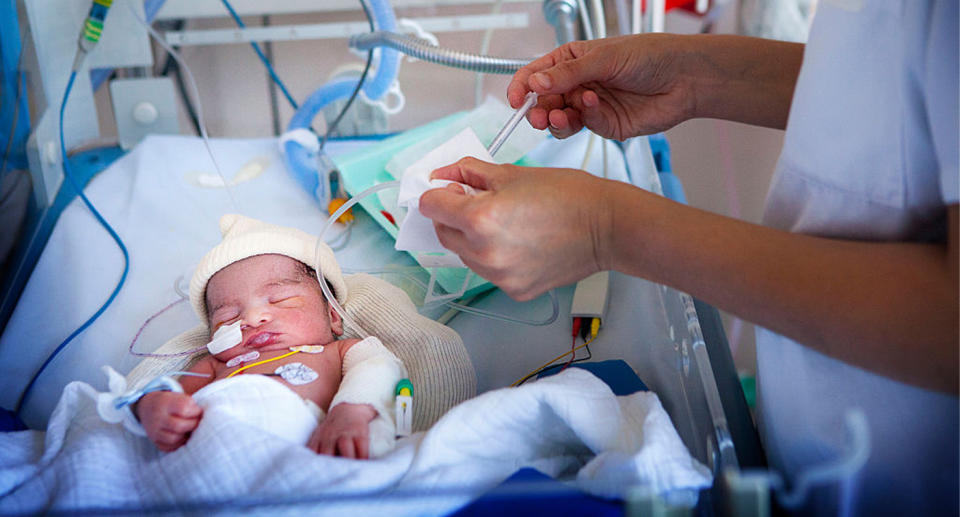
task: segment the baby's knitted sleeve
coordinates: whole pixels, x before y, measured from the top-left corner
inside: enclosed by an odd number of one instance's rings
[[[338,391],[331,401],[330,408],[342,403],[369,404],[375,408],[379,417],[385,418],[395,426],[393,411],[396,385],[402,379],[407,377],[406,369],[397,357],[385,347],[378,338],[371,336],[353,345],[345,354],[342,367],[343,377]]]

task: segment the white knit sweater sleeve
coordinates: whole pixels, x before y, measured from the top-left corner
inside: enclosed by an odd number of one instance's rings
[[[409,375],[400,360],[382,344],[378,338],[371,336],[353,345],[345,354],[342,367],[343,377],[338,391],[331,401],[330,408],[342,403],[368,404],[374,407],[379,415],[393,423],[393,410],[396,386],[399,381]]]

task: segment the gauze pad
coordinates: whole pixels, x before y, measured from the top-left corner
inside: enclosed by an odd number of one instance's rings
[[[407,208],[407,213],[400,225],[395,247],[397,250],[431,252],[441,252],[448,251],[441,244],[435,232],[432,221],[421,214],[418,209],[420,196],[428,190],[445,186],[453,182],[445,180],[430,180],[430,175],[435,169],[452,164],[465,157],[472,157],[492,163],[492,158],[472,129],[466,128],[451,139],[431,151],[404,170],[397,202],[399,206]],[[462,263],[452,252],[451,257],[457,260],[449,266],[463,267]],[[476,191],[467,185],[460,184],[469,195]]]
[[[241,319],[231,324],[222,326],[215,332],[212,340],[207,345],[207,349],[211,355],[215,355],[238,345],[242,342]]]

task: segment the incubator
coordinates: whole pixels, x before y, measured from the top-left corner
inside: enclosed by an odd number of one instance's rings
[[[533,134],[523,115],[538,101],[532,93],[515,112],[487,103],[381,139],[332,139],[313,130],[313,119],[334,102],[346,102],[333,126],[358,102],[392,114],[409,104],[397,76],[404,55],[416,56],[427,66],[447,66],[474,72],[510,74],[530,60],[525,57],[502,58],[456,51],[433,44],[421,26],[413,35],[400,33],[410,22],[398,19],[387,0],[359,2],[369,18],[344,39],[368,59],[361,74],[337,76],[297,104],[257,43],[296,35],[296,29],[256,30],[244,27],[240,14],[265,14],[264,7],[247,5],[239,11],[223,2],[240,27],[223,35],[171,31],[164,37],[150,23],[163,14],[162,1],[96,0],[89,14],[74,5],[57,8],[48,0],[25,1],[48,104],[56,107],[36,125],[29,149],[39,207],[34,235],[48,234],[22,252],[20,278],[5,286],[0,357],[3,407],[21,406],[27,424],[42,429],[67,381],[103,382],[93,365],[106,364],[127,373],[140,362],[127,349],[151,350],[191,326],[192,318],[173,286],[217,236],[208,223],[223,213],[237,211],[303,229],[335,245],[344,271],[381,276],[418,303],[418,315],[447,323],[462,339],[476,374],[476,392],[491,392],[526,379],[543,360],[569,348],[573,285],[521,305],[481,278],[430,253],[406,253],[393,247],[406,213],[389,190],[397,188],[403,171],[454,135],[468,129],[495,160],[517,164],[578,167],[660,193],[662,180],[673,181],[657,171],[646,137],[619,143],[600,140],[598,153],[592,136],[584,133],[562,143]],[[620,505],[620,511],[669,510],[681,513],[762,515],[769,511],[771,479],[746,473],[765,464],[716,310],[682,292],[612,272],[605,293],[587,348],[598,371],[615,364],[622,368],[608,383],[634,377],[658,396],[684,447],[715,479],[710,489],[661,494],[638,485]],[[99,70],[150,64],[150,35],[180,64],[195,109],[199,138],[148,134],[132,150],[116,151],[109,167],[83,167],[66,150],[94,133],[93,81],[109,76]],[[203,99],[189,69],[172,44],[219,37],[252,44],[295,111],[280,137],[245,140],[209,138],[204,121]],[[490,490],[464,485],[372,493],[359,484],[320,498],[298,493],[228,502],[200,498],[175,507],[193,509],[327,505],[353,509],[358,500],[372,497],[409,507],[441,496],[475,498]],[[559,40],[569,40],[580,34],[604,34],[602,3],[547,0],[541,6]],[[563,502],[555,481],[504,484],[508,501]],[[75,53],[76,43],[43,36],[71,29],[88,14],[84,34],[93,39]],[[366,323],[355,320],[320,281],[328,299],[358,336],[364,336]],[[481,28],[509,24],[510,15],[471,19]],[[169,0],[169,9],[202,11],[210,6]],[[70,201],[70,186],[58,188],[64,176],[92,211]],[[106,239],[98,222],[116,224]],[[154,108],[167,109],[163,101],[144,98]],[[197,168],[206,169],[203,186],[198,186]],[[84,189],[83,182],[99,169],[105,169]],[[333,31],[337,28],[313,26],[302,31]],[[123,259],[116,255],[114,241],[124,247]],[[420,24],[440,27],[447,22],[432,20]],[[115,270],[125,270],[118,285]]]

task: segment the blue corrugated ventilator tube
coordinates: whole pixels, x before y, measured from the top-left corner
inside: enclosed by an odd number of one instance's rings
[[[324,209],[330,199],[328,171],[322,173],[318,170],[319,144],[308,147],[298,140],[288,140],[283,143],[284,160],[288,170],[301,187],[316,198]],[[308,129],[317,113],[330,103],[349,97],[357,86],[359,78],[341,78],[332,81],[320,87],[303,102],[288,124],[287,132],[303,129]],[[385,96],[396,79],[400,62],[400,55],[395,49],[383,48],[380,52],[379,63],[373,78],[364,83],[361,91],[369,100],[376,101]],[[374,22],[379,31],[392,31],[396,30],[396,20],[394,12],[387,0],[369,0]]]

